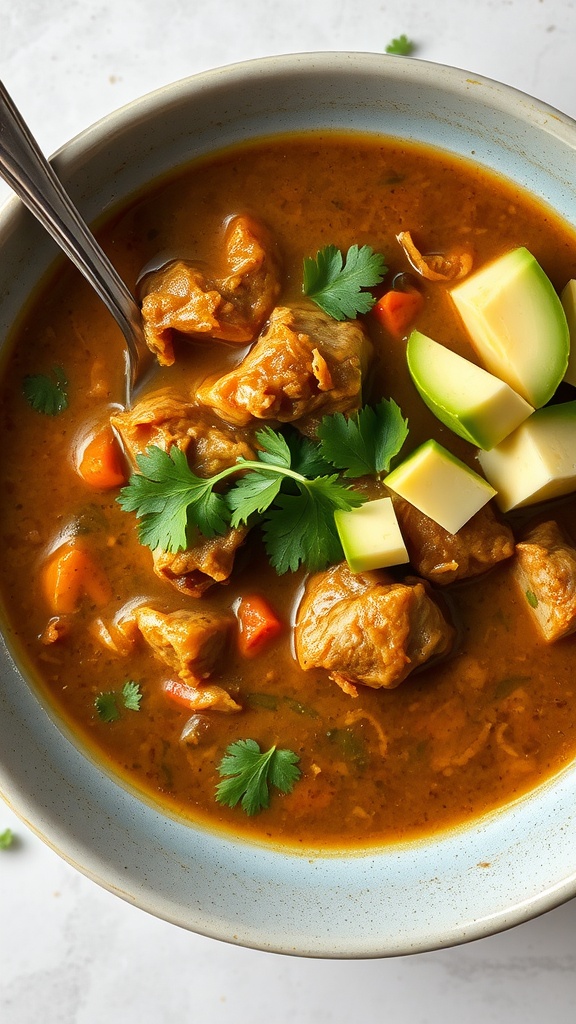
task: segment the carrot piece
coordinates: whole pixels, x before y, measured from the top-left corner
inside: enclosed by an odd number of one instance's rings
[[[173,702],[189,709],[194,709],[197,702],[198,692],[197,688],[191,686],[180,679],[171,678],[165,680],[162,685],[162,688],[165,693]]]
[[[95,489],[106,490],[124,485],[128,478],[124,457],[120,446],[110,427],[105,427],[94,435],[84,450],[78,469],[80,475],[87,484]]]
[[[402,291],[392,289],[385,293],[381,297],[375,304],[372,311],[380,323],[394,336],[399,338],[405,335],[409,327],[420,311],[424,303],[424,296],[418,290]]]
[[[60,547],[44,568],[43,577],[44,594],[51,609],[54,614],[70,614],[78,610],[83,597],[87,596],[95,605],[102,605],[111,599],[111,588],[107,578],[101,568],[86,550],[72,542],[68,542]]]
[[[239,636],[239,648],[244,657],[251,657],[259,653],[266,644],[280,634],[283,628],[282,623],[269,603],[259,595],[250,595],[242,598],[237,610],[237,617],[240,629]]]

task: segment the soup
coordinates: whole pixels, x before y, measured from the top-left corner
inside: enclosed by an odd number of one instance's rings
[[[536,612],[533,584],[519,585],[519,559],[535,548],[545,564],[571,564],[574,500],[570,495],[503,514],[491,501],[453,535],[386,487],[387,468],[345,477],[327,457],[348,422],[368,424],[366,407],[392,418],[399,441],[389,460],[391,468],[432,438],[478,472],[477,449],[443,425],[421,400],[407,368],[406,339],[414,329],[477,363],[470,340],[449,296],[454,283],[522,245],[538,260],[558,292],[576,273],[576,240],[572,232],[522,191],[466,162],[423,147],[373,137],[310,134],[264,140],[224,152],[156,185],[101,227],[99,237],[126,282],[140,295],[156,367],[128,410],[123,409],[124,344],[108,314],[73,268],[63,266],[30,306],[10,345],[2,380],[1,582],[7,630],[45,700],[81,742],[116,775],[173,813],[261,840],[313,849],[350,848],[417,838],[459,825],[517,798],[571,762],[576,749],[571,624],[546,638]],[[391,498],[410,561],[353,572],[344,560],[330,502],[368,502]],[[303,292],[304,262],[312,279],[331,260],[350,270],[355,255],[373,268],[358,292],[376,303],[337,320]],[[170,482],[172,501],[157,517],[158,479]],[[390,292],[400,310],[391,321],[382,296]],[[178,501],[184,488],[194,487],[194,503]],[[564,384],[554,398],[572,397]]]

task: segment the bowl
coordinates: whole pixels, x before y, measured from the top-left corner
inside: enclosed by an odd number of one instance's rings
[[[171,817],[120,784],[80,748],[23,677],[4,641],[0,651],[0,793],[17,814],[52,848],[91,879],[127,901],[163,919],[204,935],[259,949],[312,957],[363,958],[413,953],[461,943],[508,928],[556,906],[576,893],[576,771],[569,768],[516,802],[452,832],[360,853],[301,854],[236,838]],[[510,88],[460,70],[408,58],[358,53],[321,53],[269,58],[217,69],[171,85],[132,103],[85,131],[56,154],[53,163],[87,220],[100,218],[147,183],[195,157],[251,137],[311,128],[352,129],[421,141],[473,159],[523,186],[574,225],[576,206],[576,123],[552,108]],[[0,215],[0,326],[3,339],[55,257],[55,246],[16,200],[8,201]]]

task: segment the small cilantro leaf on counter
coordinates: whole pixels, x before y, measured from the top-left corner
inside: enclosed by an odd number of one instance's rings
[[[374,251],[369,245],[358,246],[354,244],[349,249],[345,258],[340,250],[332,244],[317,252],[316,258],[308,257],[304,258],[303,275],[303,293],[310,298],[326,313],[337,321],[356,318],[358,313],[367,313],[374,304],[374,297],[368,292],[363,290],[379,284],[387,270],[383,255]]]
[[[6,850],[11,847],[14,843],[14,834],[10,828],[6,828],[3,832],[0,833],[0,850]]]
[[[365,406],[356,414],[346,417],[341,412],[323,418],[318,429],[322,454],[334,467],[342,470],[345,477],[353,478],[390,471],[391,460],[400,452],[408,434],[408,424],[395,401],[383,399],[376,407]]]
[[[216,786],[216,801],[233,808],[240,802],[243,809],[250,816],[258,813],[269,806],[271,785],[283,793],[289,793],[302,774],[298,766],[299,757],[290,750],[277,749],[275,745],[263,753],[258,743],[252,739],[237,740],[229,745],[218,767],[218,771],[223,780]]]
[[[385,51],[388,54],[404,56],[409,56],[415,51],[415,45],[413,41],[408,38],[405,34],[401,34],[400,36],[395,38],[386,46]]]
[[[67,378],[62,366],[53,366],[51,376],[43,374],[28,375],[24,377],[22,388],[25,398],[34,410],[46,415],[54,416],[65,410],[68,406]]]

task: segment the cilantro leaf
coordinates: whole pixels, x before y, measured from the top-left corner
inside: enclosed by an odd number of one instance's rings
[[[387,270],[383,256],[375,252],[368,244],[361,247],[355,244],[350,247],[344,261],[342,252],[333,245],[329,245],[318,252],[315,260],[309,256],[304,259],[303,276],[303,293],[313,300],[325,313],[339,321],[356,318],[357,314],[368,312],[374,303],[374,297],[363,289],[372,287],[381,282]]]
[[[291,469],[305,477],[314,477],[326,475],[332,472],[333,467],[325,458],[322,452],[320,443],[301,434],[295,429],[291,429],[286,432],[286,441],[290,450],[291,462]]]
[[[10,828],[6,828],[3,832],[0,833],[0,850],[6,850],[13,845],[14,841],[14,834]]]
[[[103,722],[108,723],[118,720],[120,714],[117,703],[116,693],[109,691],[100,693],[96,698],[94,703],[98,716]]]
[[[34,410],[46,415],[54,416],[65,410],[68,406],[67,379],[62,366],[53,366],[51,376],[43,374],[29,375],[25,376],[22,384],[23,394],[30,405]]]
[[[297,755],[289,750],[278,750],[275,745],[262,754],[259,744],[251,739],[237,740],[229,745],[218,767],[218,771],[223,780],[216,786],[216,801],[233,808],[240,802],[243,809],[248,815],[253,815],[269,806],[270,794],[270,785],[284,793],[290,792],[302,773],[297,766],[299,759]]]
[[[335,467],[344,471],[344,476],[350,478],[389,471],[392,458],[400,452],[408,433],[408,422],[403,417],[400,409],[393,399],[384,399],[375,407],[366,406],[357,413],[348,417],[338,413],[323,418],[318,429],[323,456]]]
[[[404,34],[403,34],[395,38],[386,46],[385,51],[387,54],[391,54],[404,56],[408,56],[412,54],[415,48],[415,44]]]
[[[231,521],[231,526],[236,528],[242,524],[246,524],[253,513],[262,513],[274,502],[282,485],[282,477],[253,471],[238,480],[235,487],[230,490],[226,497],[227,504],[232,512]]]
[[[139,684],[132,680],[126,681],[122,689],[122,695],[124,706],[126,709],[134,711],[139,711],[142,698],[142,693]]]
[[[276,501],[276,507],[265,515],[263,524],[264,544],[271,564],[279,576],[288,571],[296,571],[302,563],[313,572],[339,561],[344,557],[334,518],[334,510],[339,509],[349,510],[360,505],[366,500],[364,496],[337,482],[339,478],[335,474],[329,477],[320,477],[298,485],[300,494],[280,493]]]
[[[139,537],[142,543],[154,550],[158,548],[174,553],[187,547],[189,529],[196,527],[205,537],[210,538],[225,531],[230,518],[229,511],[223,496],[214,492],[213,487],[222,474],[209,478],[200,478],[190,470],[185,454],[175,445],[167,452],[156,446],[150,446],[145,453],[138,456],[137,462],[140,473],[132,475],[127,485],[121,489],[118,502],[125,511],[134,511],[140,519]]]

